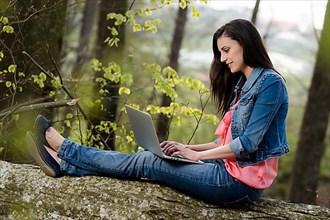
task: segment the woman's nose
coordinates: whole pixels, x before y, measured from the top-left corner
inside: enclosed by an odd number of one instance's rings
[[[220,60],[221,62],[225,62],[226,61],[226,57],[222,54],[220,54]]]

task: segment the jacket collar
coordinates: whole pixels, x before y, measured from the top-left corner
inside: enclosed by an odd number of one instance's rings
[[[264,69],[265,68],[259,67],[255,67],[245,83],[244,84],[242,88],[242,90],[244,93],[248,91],[253,85],[260,75]]]

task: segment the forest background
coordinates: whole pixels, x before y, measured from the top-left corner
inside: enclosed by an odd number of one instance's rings
[[[280,160],[279,175],[275,183],[266,192],[266,196],[300,202],[330,206],[330,183],[329,74],[329,5],[327,1],[235,1],[102,0],[46,0],[23,1],[0,0],[0,135],[0,159],[18,163],[34,163],[24,146],[24,133],[33,128],[32,118],[41,113],[53,119],[55,127],[65,136],[82,144],[130,153],[138,150],[123,107],[127,103],[152,114],[161,140],[168,139],[191,144],[212,141],[214,131],[221,117],[217,114],[210,98],[208,72],[212,57],[211,43],[213,34],[221,25],[235,18],[249,19],[254,22],[264,39],[276,69],[285,77],[289,91],[290,107],[287,123],[287,130],[290,152]],[[298,11],[307,2],[310,10]],[[288,9],[292,11],[291,20],[284,14]]]

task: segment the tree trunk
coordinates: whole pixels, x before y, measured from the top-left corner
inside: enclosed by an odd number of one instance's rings
[[[329,40],[330,32],[329,28],[330,20],[330,6],[328,2],[327,6],[323,28],[318,51],[314,71],[304,115],[298,144],[292,172],[289,194],[289,198],[291,201],[315,204],[316,199],[320,169],[320,165],[325,148],[324,144],[325,140],[326,131],[329,119],[330,105],[329,99],[330,95],[330,66],[329,62],[330,58],[330,38]]]
[[[251,20],[252,23],[256,25],[258,10],[259,10],[260,0],[256,0],[256,1],[253,12]]]
[[[68,83],[67,85],[68,89],[73,91],[77,89],[77,83],[81,88],[85,88],[91,85],[85,85],[78,80],[86,76],[86,64],[89,64],[91,57],[91,51],[90,47],[92,37],[96,36],[92,30],[96,26],[95,22],[98,8],[99,2],[98,0],[87,0],[84,6],[83,13],[81,21],[81,25],[79,39],[78,38],[79,43],[76,52],[76,59],[73,65],[71,73],[71,77],[76,83]],[[67,126],[64,123],[64,128],[62,136],[69,137],[72,130],[72,126]],[[75,114],[75,109],[65,108],[62,113],[65,119],[67,114]],[[71,27],[72,28],[78,24],[68,20],[67,23],[73,23],[75,24],[67,25],[67,29]],[[71,125],[74,121],[73,119],[66,119],[69,120]],[[70,19],[74,21],[74,18]]]
[[[168,187],[145,181],[130,181],[104,177],[89,176],[80,178],[67,176],[60,178],[50,178],[40,171],[39,167],[23,164],[12,164],[0,160],[0,215],[5,219],[124,219],[238,219],[301,219],[326,220],[330,218],[330,209],[323,207],[301,204],[294,204],[272,199],[264,199],[257,204],[252,205],[242,208],[227,208],[211,205],[187,196]]]
[[[46,45],[49,45],[49,49],[55,61],[59,64],[62,42],[62,38],[66,16],[67,0],[54,0],[44,1],[40,0],[18,1],[13,1],[5,0],[1,2],[1,15],[9,18],[9,25],[13,26],[15,31],[13,34],[0,33],[1,37],[0,50],[6,55],[1,62],[1,70],[7,69],[9,65],[13,64],[17,65],[16,73],[7,73],[1,75],[1,80],[8,81],[16,85],[16,88],[22,87],[22,93],[18,89],[10,91],[5,85],[5,83],[0,83],[0,111],[10,108],[13,108],[20,103],[27,102],[34,103],[42,98],[45,101],[51,101],[48,96],[51,87],[49,78],[45,82],[45,87],[41,88],[36,85],[31,78],[32,74],[37,75],[41,72],[31,61],[28,57],[22,54],[23,50],[29,54],[45,69],[55,73],[54,66],[46,49]],[[23,161],[26,156],[21,149],[25,145],[24,140],[25,133],[27,129],[31,130],[33,123],[31,119],[41,111],[36,112],[20,113],[18,121],[13,120],[12,115],[7,116],[0,119],[0,146],[6,148],[1,153],[0,158],[13,161]],[[18,72],[23,72],[25,77],[18,77]],[[42,112],[50,116],[51,112],[43,110]]]
[[[125,14],[127,10],[127,0],[102,0],[100,4],[99,11],[98,32],[96,50],[95,49],[96,58],[100,60],[106,66],[110,61],[114,61],[122,67],[123,63],[123,59],[125,46],[125,29],[122,25],[118,36],[120,38],[119,47],[110,47],[104,43],[105,40],[110,34],[108,27],[114,27],[114,20],[107,20],[107,14],[112,12],[117,13]],[[102,111],[99,105],[92,109],[90,120],[93,125],[98,125],[102,121],[106,121],[115,122],[117,112],[118,102],[118,92],[120,85],[115,83],[108,83],[105,88],[110,92],[104,95],[102,103],[104,109]],[[109,149],[113,150],[115,146],[115,133],[111,128],[109,133],[102,132],[96,133],[93,131],[92,135],[100,135],[103,141],[104,149]],[[95,97],[98,97],[99,86],[95,85],[94,92]],[[95,78],[102,77],[102,74],[98,72],[95,73]],[[100,146],[100,143],[92,143],[96,146]]]
[[[77,50],[77,58],[73,68],[72,75],[73,78],[77,78],[81,75],[81,71],[87,59],[89,58],[88,55],[90,55],[90,51],[89,46],[93,28],[96,15],[98,8],[99,1],[95,0],[87,0],[84,10],[83,14],[81,30],[80,29],[79,44]]]
[[[184,28],[187,20],[187,16],[188,8],[183,9],[179,7],[178,11],[175,28],[171,45],[171,51],[169,57],[169,66],[173,68],[174,70],[178,71],[179,61],[179,54],[184,34]],[[169,128],[170,124],[170,119],[166,115],[160,114],[158,119],[157,122],[157,132],[159,140],[162,141],[166,140],[168,137]],[[171,98],[163,94],[162,97],[162,101],[161,106],[169,106],[171,102]]]

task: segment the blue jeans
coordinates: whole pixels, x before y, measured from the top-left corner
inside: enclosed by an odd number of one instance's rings
[[[260,198],[262,194],[262,190],[252,188],[240,182],[232,177],[227,171],[222,160],[209,160],[202,164],[193,164],[175,161],[165,160],[148,151],[140,151],[134,154],[124,154],[119,152],[102,150],[91,147],[86,147],[65,139],[57,155],[62,159],[60,166],[64,174],[80,176],[89,175],[107,176],[112,177],[136,180],[144,178],[164,184],[180,191],[186,194],[213,204],[220,205],[240,204],[255,201]]]

